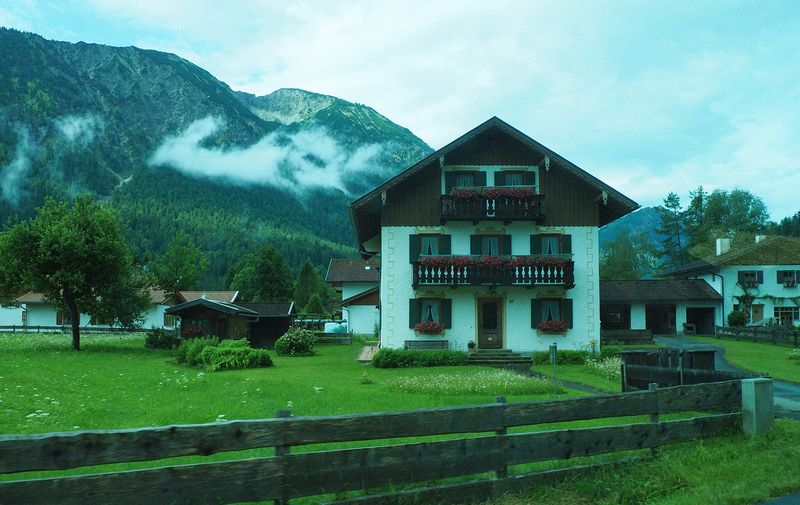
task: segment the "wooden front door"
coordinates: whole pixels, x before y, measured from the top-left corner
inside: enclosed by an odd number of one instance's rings
[[[485,349],[498,349],[502,348],[502,299],[494,298],[489,299],[481,299],[477,300],[478,310],[478,348]]]
[[[758,322],[764,319],[764,304],[752,304],[751,309],[752,309],[751,314],[751,322]]]

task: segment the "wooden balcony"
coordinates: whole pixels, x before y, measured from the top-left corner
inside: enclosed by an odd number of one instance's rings
[[[574,260],[565,258],[549,256],[428,256],[412,263],[413,273],[413,287],[426,286],[445,286],[449,287],[489,285],[494,286],[561,286],[567,289],[574,287]]]
[[[450,220],[470,220],[476,223],[482,220],[500,220],[507,223],[517,220],[535,221],[541,225],[545,220],[544,195],[538,194],[527,194],[524,188],[474,188],[466,190],[457,190],[448,195],[441,196],[441,220],[443,224]],[[515,195],[514,190],[520,193]]]

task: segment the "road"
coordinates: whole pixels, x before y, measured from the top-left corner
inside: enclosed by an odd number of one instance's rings
[[[776,416],[800,419],[800,384],[792,383],[783,381],[773,380],[773,396]],[[700,348],[712,348],[717,351],[715,355],[715,366],[717,370],[739,372],[744,371],[728,363],[724,357],[725,351],[724,347],[718,345],[702,343],[688,337],[678,336],[657,336],[653,338],[658,344],[685,349]]]

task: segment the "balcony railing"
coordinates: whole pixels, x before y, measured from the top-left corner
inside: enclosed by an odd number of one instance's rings
[[[545,220],[544,195],[534,193],[534,189],[527,187],[505,187],[490,188],[479,188],[457,189],[450,194],[441,196],[441,219],[443,223],[449,220],[502,220],[508,222],[515,220],[531,220],[541,224]]]
[[[532,286],[562,286],[568,289],[574,287],[574,261],[568,258],[556,256],[424,256],[412,263],[413,273],[413,286],[447,286],[451,287],[475,285]]]

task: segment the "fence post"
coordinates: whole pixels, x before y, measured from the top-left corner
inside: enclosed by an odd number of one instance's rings
[[[505,479],[508,475],[507,466],[508,465],[504,464],[503,468],[495,472],[496,479]],[[503,413],[503,427],[500,429],[495,431],[495,435],[506,435],[507,431],[505,419],[505,410]],[[506,404],[507,400],[505,396],[496,397],[496,404]]]
[[[648,391],[651,393],[654,406],[654,408],[649,417],[649,421],[655,425],[656,438],[658,434],[659,412],[660,408],[658,398],[656,391],[658,388],[658,383],[648,383]],[[654,457],[658,457],[660,455],[659,451],[658,442],[655,447],[651,448],[651,455]]]
[[[291,446],[285,445],[279,445],[275,447],[275,457],[280,458],[280,464],[283,470],[284,477],[281,487],[281,498],[274,500],[275,505],[286,505],[290,501],[286,498],[285,479],[286,464],[283,457],[289,455],[291,450]],[[291,411],[287,410],[278,410],[275,415],[276,418],[286,418],[291,417]]]
[[[679,351],[678,360],[679,384],[684,386],[684,356],[685,358],[684,350],[680,349],[682,350]]]
[[[741,383],[742,413],[743,431],[746,436],[751,437],[771,430],[774,418],[773,391],[773,384],[772,379],[766,378],[752,378],[750,379],[743,379]]]
[[[621,364],[621,388],[623,393],[628,391],[627,379],[626,366],[627,365],[624,359],[624,357]]]

